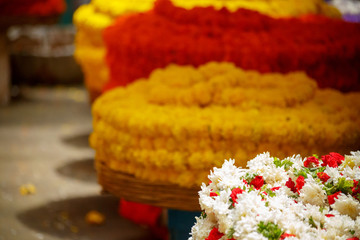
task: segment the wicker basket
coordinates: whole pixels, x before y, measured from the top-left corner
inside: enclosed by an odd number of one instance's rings
[[[96,166],[98,174],[98,180],[104,191],[112,194],[120,198],[130,201],[148,204],[165,208],[189,211],[200,211],[200,207],[198,199],[198,192],[201,188],[183,188],[174,184],[162,183],[153,183],[140,179],[134,177],[134,176],[118,171],[111,170],[105,163],[100,162],[96,162]]]

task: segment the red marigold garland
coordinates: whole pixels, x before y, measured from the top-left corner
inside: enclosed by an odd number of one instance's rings
[[[330,87],[345,90],[352,90],[360,87],[360,25],[323,17],[312,16],[300,19],[291,18],[287,19],[275,19],[250,10],[240,9],[232,13],[225,9],[217,11],[210,7],[187,10],[173,6],[168,0],[161,0],[156,3],[153,11],[122,18],[104,31],[104,39],[108,50],[107,59],[110,69],[110,81],[107,85],[106,89],[121,85],[125,85],[139,78],[146,77],[156,68],[164,67],[170,63],[176,63],[182,65],[190,64],[196,66],[212,61],[231,61],[241,68],[257,70],[263,73],[268,72],[278,72],[285,73],[298,70],[304,70],[311,77],[317,80],[320,87]]]

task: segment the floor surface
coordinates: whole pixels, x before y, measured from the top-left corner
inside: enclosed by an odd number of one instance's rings
[[[96,180],[96,173],[93,166],[94,151],[88,146],[88,137],[92,130],[91,121],[91,112],[87,94],[83,87],[22,87],[20,98],[12,101],[9,105],[0,107],[0,240],[33,240],[38,239],[51,240],[68,239],[91,240],[123,240],[154,239],[147,229],[120,217],[117,213],[118,199],[112,196],[105,196],[100,194],[101,189]],[[85,220],[85,214],[92,210],[97,210],[106,216],[105,224],[98,226],[90,225]],[[19,188],[26,184],[32,184],[36,189],[35,194],[21,195]]]

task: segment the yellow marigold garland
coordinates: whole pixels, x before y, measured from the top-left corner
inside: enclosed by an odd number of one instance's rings
[[[99,98],[93,106],[94,131],[90,139],[91,145],[96,151],[96,160],[107,163],[112,169],[123,171],[150,181],[166,181],[184,186],[198,185],[205,180],[210,168],[221,165],[223,159],[235,158],[239,166],[246,166],[246,160],[255,156],[260,152],[268,151],[282,157],[297,153],[308,155],[315,153],[322,154],[331,151],[343,153],[359,147],[360,135],[360,93],[343,94],[335,90],[319,90],[314,81],[301,72],[284,75],[278,74],[260,74],[253,71],[244,71],[229,63],[209,63],[196,69],[190,66],[182,67],[173,65],[154,71],[148,79],[141,79],[125,88],[118,88],[108,92]]]

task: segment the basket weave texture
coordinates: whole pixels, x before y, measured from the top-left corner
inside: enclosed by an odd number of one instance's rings
[[[103,162],[96,162],[96,167],[98,175],[98,183],[102,186],[104,191],[112,194],[113,195],[126,200],[135,202],[148,204],[165,208],[189,211],[201,211],[198,198],[199,188],[185,188],[172,184],[160,182],[155,183],[140,179],[126,173],[119,171],[115,171],[111,169]]]

